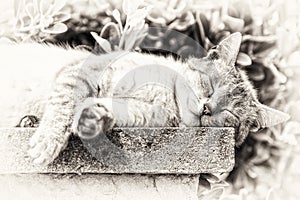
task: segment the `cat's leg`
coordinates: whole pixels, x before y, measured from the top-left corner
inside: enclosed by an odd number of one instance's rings
[[[202,115],[200,121],[201,119],[201,126],[208,127],[238,127],[239,125],[239,121],[237,117],[230,112],[226,110],[223,111],[223,112],[213,115]]]
[[[87,58],[85,53],[83,57],[79,56],[78,60],[71,64],[62,68],[53,84],[53,88],[45,108],[45,110],[39,126],[33,137],[31,138],[30,143],[31,148],[28,153],[33,157],[35,163],[44,164],[48,164],[53,161],[67,144],[71,131],[69,130],[74,118],[75,108],[87,98],[90,97],[97,96],[98,92],[98,87],[97,83],[102,72],[110,63],[123,54],[123,52],[116,52],[101,56],[91,55]]]
[[[225,110],[222,112],[212,116],[208,115],[205,115],[201,116],[201,126],[208,127],[236,127],[236,133],[235,137],[236,145],[239,146],[244,140],[247,135],[248,134],[243,134],[246,132],[248,133],[249,131],[250,130],[244,131],[240,131],[247,127],[243,126],[240,125],[242,125],[238,117],[234,115],[230,112],[226,110]]]
[[[29,154],[33,159],[34,163],[44,165],[51,163],[66,146],[71,132],[69,127],[71,126],[74,115],[74,109],[78,103],[82,101],[89,96],[96,93],[96,87],[92,87],[87,80],[90,80],[88,75],[76,73],[76,67],[80,67],[80,65],[71,66],[71,65],[64,68],[57,77],[54,83],[52,91],[49,96],[42,119],[38,128],[30,140],[30,145]]]
[[[79,137],[84,138],[92,138],[96,136],[101,133],[105,132],[109,130],[114,126],[121,127],[149,127],[174,126],[178,125],[178,120],[174,113],[166,111],[162,105],[150,103],[132,98],[90,98],[85,100],[82,105],[78,108],[74,118],[73,129],[77,130]]]
[[[72,115],[68,108],[64,108],[63,106],[55,105],[57,106],[52,106],[48,105],[47,108],[41,121],[41,123],[37,130],[31,138],[30,143],[29,155],[33,158],[34,163],[44,165],[51,163],[66,146],[67,145],[67,141],[70,135],[70,131],[68,129],[69,119],[66,117]]]
[[[92,138],[99,134],[107,131],[112,128],[115,124],[115,118],[113,114],[113,112],[110,105],[109,104],[109,99],[87,98],[76,110],[78,111],[76,111],[72,127],[72,128],[76,134],[77,133],[80,138],[87,139]]]

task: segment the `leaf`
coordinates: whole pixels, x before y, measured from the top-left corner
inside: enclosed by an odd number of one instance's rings
[[[50,1],[45,0],[41,0],[40,3],[39,7],[40,11],[41,14],[44,15],[47,13],[49,13],[51,10],[51,5]]]
[[[267,192],[267,194],[265,200],[279,200],[281,199],[279,193],[280,190],[277,188],[274,187],[270,188]]]
[[[264,71],[265,66],[262,65],[258,63],[255,63],[253,64],[249,67],[247,67],[248,75],[251,80],[258,81],[263,81],[266,77],[266,75]]]
[[[169,8],[171,7],[173,12],[177,13],[178,14],[182,13],[187,7],[188,5],[188,1],[179,0],[181,1],[174,0],[176,1],[173,1],[169,2]]]
[[[178,18],[173,22],[169,25],[170,30],[171,29],[173,29],[173,28],[180,31],[183,31],[189,28],[189,26],[193,25],[195,23],[195,19],[192,13],[193,12],[187,12],[180,17],[182,18]]]
[[[54,5],[53,3],[53,7],[52,14],[54,14],[60,11],[66,4],[67,0],[55,0]]]
[[[283,84],[287,82],[287,78],[284,74],[280,72],[276,66],[272,63],[272,65],[271,63],[268,67],[271,71],[275,77],[276,78],[274,79],[278,81],[278,83]]]
[[[202,176],[200,177],[202,177],[210,181],[211,182],[215,182],[220,181],[219,177],[215,176],[217,175],[205,173],[200,175]]]
[[[167,24],[167,20],[165,18],[158,15],[153,12],[151,12],[148,16],[147,14],[147,19],[155,24],[158,24],[164,26]]]
[[[262,42],[260,43],[259,44],[254,50],[253,48],[253,54],[255,54],[257,56],[261,57],[265,57],[269,55],[271,51],[274,51],[272,50],[276,49],[276,42],[272,43],[266,42],[267,43]]]
[[[35,8],[33,4],[34,3],[28,3],[25,7],[25,9],[27,13],[30,18],[33,18],[35,14]]]
[[[282,133],[282,136],[291,135],[293,135],[300,134],[300,123],[296,121],[291,121],[286,124],[284,129]]]
[[[24,0],[14,0],[14,13],[15,17],[18,17],[20,12],[20,10],[22,6],[23,4],[24,6]]]
[[[139,9],[135,11],[136,12],[130,14],[127,16],[127,20],[126,24],[128,24],[130,26],[135,26],[145,19],[148,13],[147,9],[145,8],[141,9]]]
[[[28,16],[26,16],[22,18],[23,22],[23,27],[28,27],[29,25],[29,28],[32,24],[32,18]]]
[[[252,42],[263,43],[261,42],[266,43],[272,43],[272,44],[276,42],[277,40],[277,36],[273,35],[263,36],[259,36],[247,35],[243,35],[242,42],[250,41]]]
[[[131,14],[132,13],[137,10],[140,5],[145,1],[142,0],[123,0],[122,9],[123,7],[123,12],[127,15]]]
[[[235,18],[240,18],[239,10],[235,7],[233,5],[229,5],[228,11],[228,15]]]
[[[203,187],[207,189],[211,189],[211,186],[209,181],[203,178],[199,178],[199,186],[202,187]]]
[[[127,15],[128,14],[129,14],[131,7],[130,9],[130,5],[129,0],[123,0],[122,5],[123,12]]]
[[[141,35],[137,36],[134,46],[135,47],[139,47],[140,45],[143,41],[147,35],[147,33],[142,33],[144,34],[139,34]]]
[[[262,163],[266,161],[270,158],[270,154],[269,149],[267,149],[261,144],[259,143],[255,145],[255,155],[251,160],[252,163],[257,165]]]
[[[20,29],[17,31],[20,31],[25,32],[30,30],[31,28],[32,30],[32,18],[29,17],[29,16],[25,16],[23,17],[18,19],[16,23],[16,28]]]
[[[251,59],[247,54],[241,52],[238,54],[237,63],[238,64],[242,66],[250,66],[252,64],[252,60]]]
[[[0,37],[0,44],[15,44],[15,42],[10,39],[6,37]]]
[[[100,37],[101,37],[106,33],[108,33],[108,35],[112,35],[110,33],[112,30],[112,28],[115,29],[116,33],[118,34],[115,34],[119,37],[120,37],[120,33],[121,34],[119,29],[116,23],[112,22],[109,22],[105,24],[100,33]]]
[[[96,41],[105,52],[110,52],[112,51],[111,48],[110,42],[103,38],[99,36],[98,35],[98,34],[94,32],[90,32],[92,36],[93,36]]]
[[[70,19],[71,17],[71,15],[67,13],[60,12],[58,13],[54,16],[54,20],[57,22],[64,22]]]
[[[256,171],[255,172],[255,167],[249,167],[247,170],[247,175],[252,179],[254,179],[258,177],[258,175]]]
[[[115,9],[114,9],[112,13],[113,16],[115,20],[119,23],[121,23],[121,16],[119,10]]]
[[[213,189],[207,192],[205,192],[201,194],[199,199],[204,199],[207,200],[205,199],[209,200],[207,199],[212,200],[219,200],[224,192],[224,188],[216,188],[214,189]]]
[[[206,35],[205,31],[208,30],[209,26],[208,22],[207,21],[205,16],[199,12],[197,12],[196,15],[196,21],[199,28],[200,35],[201,45],[204,46],[205,46],[205,41],[206,43],[205,38],[206,38],[205,35]]]
[[[238,18],[232,17],[227,15],[226,17],[225,15],[223,21],[226,26],[230,28],[229,29],[233,32],[242,32],[244,27],[245,22],[244,21],[244,20]]]
[[[123,28],[121,20],[121,16],[119,10],[115,9],[116,10],[113,10],[112,14],[114,18],[117,22],[119,26],[121,31],[122,31]]]
[[[290,67],[299,66],[300,64],[300,50],[296,51],[293,52],[293,53],[288,56],[287,61],[287,66]]]
[[[272,144],[274,141],[269,135],[261,133],[256,133],[258,134],[252,134],[252,137],[256,140],[260,142],[264,142],[270,144]]]
[[[24,19],[21,18],[17,19],[17,20],[15,24],[15,27],[18,29],[23,28],[24,24],[23,20]]]
[[[45,29],[42,29],[42,32],[52,34],[57,34],[65,32],[68,29],[66,25],[62,23],[57,23]]]
[[[138,30],[133,30],[128,33],[125,33],[126,35],[124,44],[125,42],[124,50],[129,51],[133,49],[134,49],[134,45],[136,40],[136,37],[138,33]]]

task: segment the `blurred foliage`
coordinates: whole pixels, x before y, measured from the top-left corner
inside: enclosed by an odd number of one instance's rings
[[[67,21],[70,17],[70,14],[65,10],[63,10],[66,4],[66,0],[39,0],[41,1],[33,0],[15,0],[14,3],[13,16],[12,16],[6,20],[3,20],[0,26],[4,24],[11,24],[11,28],[2,28],[3,32],[1,35],[2,37],[6,37],[16,42],[25,42],[31,40],[40,41],[40,42],[47,38],[52,34],[57,34],[65,32],[68,28],[63,22]]]
[[[147,34],[148,30],[148,24],[145,23],[145,18],[148,14],[149,10],[149,5],[148,7],[140,8],[139,7],[142,2],[139,0],[132,1],[127,0],[123,0],[122,8],[123,12],[126,16],[125,25],[123,26],[121,14],[118,9],[114,9],[112,12],[113,19],[117,22],[110,22],[104,25],[105,26],[101,29],[100,36],[94,32],[90,32],[96,41],[100,48],[97,53],[106,52],[110,52],[113,50],[131,50],[137,48],[144,39]],[[106,35],[109,39],[107,40],[102,37]]]
[[[147,0],[143,1],[135,0],[123,0],[122,4],[117,0],[73,0],[69,1],[53,0],[24,0],[14,5],[14,16],[0,21],[0,27],[8,32],[1,31],[0,36],[14,41],[21,42],[31,39],[61,44],[68,44],[75,47],[83,46],[92,51],[98,53],[108,52],[121,49],[142,51],[162,55],[172,55],[177,58],[184,59],[190,56],[203,56],[208,49],[230,34],[238,31],[243,34],[243,40],[236,64],[244,69],[257,90],[261,102],[275,108],[292,113],[300,110],[299,97],[294,94],[298,89],[294,87],[292,66],[300,66],[299,56],[300,22],[300,4],[298,0],[291,0],[287,2],[282,0],[260,0],[248,1],[230,0],[226,1],[208,0]],[[293,118],[286,124],[263,130],[258,133],[250,133],[244,144],[236,150],[236,165],[231,173],[218,175],[202,174],[199,180],[199,199],[277,199],[281,197],[284,189],[285,177],[293,160],[293,154],[299,141],[300,123],[296,122],[299,118]]]

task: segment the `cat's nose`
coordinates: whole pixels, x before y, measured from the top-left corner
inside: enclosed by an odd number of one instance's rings
[[[208,104],[204,104],[203,108],[202,115],[211,115],[211,110]]]
[[[211,109],[211,105],[208,103],[204,103],[200,108],[199,112],[200,116],[200,117],[204,115],[206,115],[210,116],[212,114]]]
[[[200,100],[198,107],[198,111],[200,116],[202,116],[204,113],[205,109],[208,110],[205,108],[209,107],[207,106],[209,103],[209,99],[208,98],[204,98]]]

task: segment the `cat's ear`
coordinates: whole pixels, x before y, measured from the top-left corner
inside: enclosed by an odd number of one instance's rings
[[[208,53],[209,57],[213,58],[212,59],[216,58],[218,59],[222,59],[225,63],[226,65],[230,66],[234,66],[235,63],[238,55],[242,39],[242,37],[241,33],[237,32],[230,35],[220,42],[219,45],[216,46],[211,49]]]
[[[287,114],[278,110],[274,109],[262,104],[258,103],[257,105],[258,111],[258,116],[256,121],[256,125],[255,130],[256,128],[259,129],[269,127],[282,123],[288,120],[289,120],[290,116]]]

